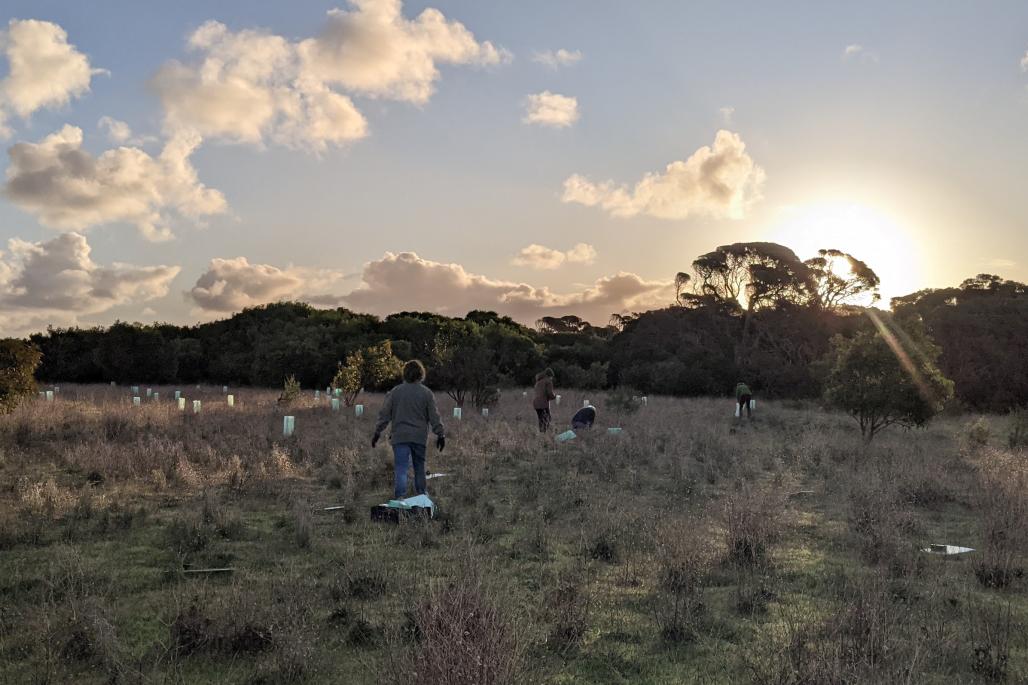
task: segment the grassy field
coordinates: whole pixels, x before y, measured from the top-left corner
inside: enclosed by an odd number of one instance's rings
[[[389,683],[935,683],[1028,682],[1026,544],[1028,540],[1028,453],[1008,445],[1012,417],[949,417],[924,430],[890,429],[866,448],[852,420],[802,403],[762,402],[752,421],[735,421],[730,400],[652,398],[638,410],[607,408],[603,394],[565,391],[552,433],[541,436],[521,391],[508,391],[486,419],[466,407],[463,421],[446,420],[453,402],[439,396],[449,437],[445,452],[429,451],[429,471],[450,474],[428,482],[439,511],[435,520],[394,525],[369,522],[369,508],[391,497],[391,452],[368,444],[380,397],[364,397],[368,413],[334,412],[310,393],[288,411],[277,406],[271,391],[235,390],[236,406],[228,408],[220,388],[183,388],[188,400],[202,399],[202,413],[178,412],[169,387],[155,388],[163,400],[132,407],[127,387],[62,386],[54,403],[33,400],[0,420],[0,683]],[[600,408],[597,429],[568,444],[554,441],[586,396]],[[930,542],[966,545],[979,551],[955,560],[918,551]],[[296,435],[283,438],[281,416],[296,416]],[[194,574],[191,570],[226,567],[233,572]]]

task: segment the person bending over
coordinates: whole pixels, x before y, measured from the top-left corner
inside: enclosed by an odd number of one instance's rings
[[[377,444],[387,424],[392,424],[390,439],[394,455],[394,500],[406,497],[408,486],[408,470],[412,461],[415,475],[415,491],[417,495],[427,494],[427,489],[425,468],[427,435],[429,427],[436,436],[436,447],[441,452],[445,445],[445,435],[433,392],[422,383],[425,378],[425,369],[419,360],[410,360],[403,367],[403,382],[390,390],[379,413],[371,443],[373,449]]]
[[[539,432],[545,432],[548,428],[551,421],[551,415],[549,405],[550,401],[556,398],[553,379],[554,373],[549,367],[545,371],[541,372],[535,376],[535,381],[533,403],[533,407],[537,414],[538,418]]]
[[[597,416],[596,408],[590,405],[582,408],[578,410],[572,419],[572,430],[579,430],[587,428],[592,428]]]
[[[752,399],[752,393],[748,386],[744,382],[740,381],[737,385],[735,389],[738,405],[738,414],[741,419],[744,407],[745,408],[747,417],[751,418],[750,400]]]

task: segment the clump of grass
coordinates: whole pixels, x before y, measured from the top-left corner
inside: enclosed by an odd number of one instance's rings
[[[191,517],[177,518],[166,525],[165,533],[168,545],[181,556],[207,549],[215,539],[238,540],[245,536],[246,526],[239,517],[228,513],[215,492],[207,490],[202,493],[200,510]]]
[[[51,639],[56,638],[61,658],[88,665],[98,667],[115,681],[123,668],[124,648],[119,639],[105,602],[96,597],[89,597],[71,602],[67,606],[68,617]]]
[[[123,412],[117,411],[104,413],[102,420],[102,431],[104,440],[108,442],[117,442],[127,438],[131,432],[133,427],[133,422]]]
[[[740,614],[748,616],[762,615],[767,613],[770,602],[776,598],[777,594],[773,588],[773,580],[770,574],[761,572],[755,573],[745,571],[739,574],[735,588],[734,604],[736,609]]]
[[[987,679],[998,682],[1008,681],[1011,650],[1017,647],[1019,642],[1023,642],[1023,627],[1013,620],[1011,604],[1007,602],[1000,607],[983,603],[976,603],[969,606],[967,634],[971,671]]]
[[[863,477],[852,479],[848,495],[848,518],[851,532],[856,539],[856,545],[866,562],[873,565],[888,564],[901,555],[905,545],[901,533],[909,525],[910,514],[903,506],[895,487],[883,479]]]
[[[976,508],[980,517],[984,543],[981,555],[975,567],[975,574],[980,584],[990,588],[1004,588],[1025,575],[1025,551],[1028,546],[1028,467],[1023,460],[1010,453],[994,451],[982,457],[978,464],[976,490]]]
[[[432,589],[424,600],[418,604],[413,613],[416,633],[420,638],[416,647],[411,650],[406,661],[397,664],[396,681],[414,679],[428,685],[500,685],[515,681],[522,666],[522,640],[512,617],[484,586],[478,568],[466,566],[452,582]]]
[[[767,626],[772,632],[755,641],[747,650],[743,658],[754,682],[763,685],[779,683],[840,683],[859,682],[890,683],[915,682],[929,652],[924,632],[910,618],[910,608],[893,601],[885,576],[873,575],[866,578],[848,580],[839,590],[840,598],[835,608],[825,616],[816,607],[784,607]]]
[[[203,586],[185,594],[178,595],[178,608],[169,626],[168,655],[173,661],[192,656],[203,655],[234,659],[259,658],[259,671],[271,673],[270,682],[292,682],[314,671],[311,624],[313,601],[312,588],[301,579],[284,569],[281,576],[270,583],[237,583],[221,589]]]
[[[772,563],[772,545],[780,536],[782,524],[781,519],[784,506],[780,497],[743,485],[738,491],[727,494],[724,499],[723,512],[724,537],[726,548],[726,561],[739,566],[752,567],[770,567]]]
[[[641,400],[638,399],[639,394],[626,387],[618,387],[607,394],[605,404],[605,408],[614,412],[625,415],[629,415],[633,414],[639,410],[641,406]]]
[[[551,627],[547,643],[561,653],[565,653],[579,644],[589,628],[593,603],[592,598],[579,573],[569,571],[565,571],[558,578],[553,588],[546,595],[546,613],[551,623]]]
[[[44,481],[32,483],[25,481],[21,481],[16,485],[18,500],[23,509],[37,515],[43,515],[52,519],[62,514],[68,509],[72,507],[76,499],[70,490],[61,486],[51,477]]]
[[[389,578],[382,570],[371,565],[361,570],[348,574],[330,590],[332,597],[338,601],[347,598],[365,601],[375,600],[385,595],[390,586]]]
[[[314,534],[314,524],[310,504],[302,500],[298,500],[293,504],[294,524],[294,538],[297,546],[301,549],[306,549],[311,546]]]
[[[1012,449],[1019,449],[1028,447],[1028,409],[1023,408],[1011,412],[1010,418],[1011,424],[1008,436],[1008,446]]]
[[[925,651],[919,643],[922,638],[917,631],[912,631],[908,623],[909,609],[894,601],[887,580],[878,574],[852,582],[848,588],[840,607],[828,620],[825,628],[827,636],[838,645],[840,660],[870,676],[877,675],[881,682],[897,682],[896,678],[906,678]]]
[[[619,547],[615,536],[609,531],[603,531],[594,536],[587,548],[587,553],[590,558],[610,564],[616,564],[620,559]]]
[[[346,640],[351,646],[366,648],[375,646],[382,642],[384,635],[384,630],[379,626],[372,623],[362,614],[350,622]]]
[[[695,526],[691,533],[662,536],[662,543],[657,547],[656,575],[650,597],[651,612],[661,639],[669,643],[691,642],[701,634],[701,622],[706,612],[704,596],[713,559],[709,547],[701,532],[703,526]]]
[[[193,603],[184,611],[177,614],[170,625],[170,637],[172,649],[177,656],[190,655],[205,652],[214,652],[231,655],[256,654],[268,649],[272,646],[274,630],[272,625],[247,618],[223,615],[212,618],[206,607],[201,608],[198,603]]]

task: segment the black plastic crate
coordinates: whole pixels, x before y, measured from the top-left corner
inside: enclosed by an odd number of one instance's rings
[[[431,509],[423,507],[412,507],[408,509],[393,508],[383,504],[371,508],[370,513],[370,517],[372,521],[376,521],[392,523],[399,523],[400,519],[408,520],[412,519],[419,520],[429,520],[432,515]]]

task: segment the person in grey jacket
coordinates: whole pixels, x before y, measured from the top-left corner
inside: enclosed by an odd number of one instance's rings
[[[436,437],[437,450],[442,451],[445,445],[445,436],[433,392],[422,383],[426,372],[420,361],[411,360],[404,365],[402,374],[404,382],[389,391],[379,414],[371,444],[373,448],[377,445],[383,431],[388,424],[392,424],[390,439],[394,455],[394,500],[406,497],[408,486],[408,470],[412,461],[415,475],[415,490],[418,495],[426,494],[426,475],[425,470],[427,433],[429,426]]]

